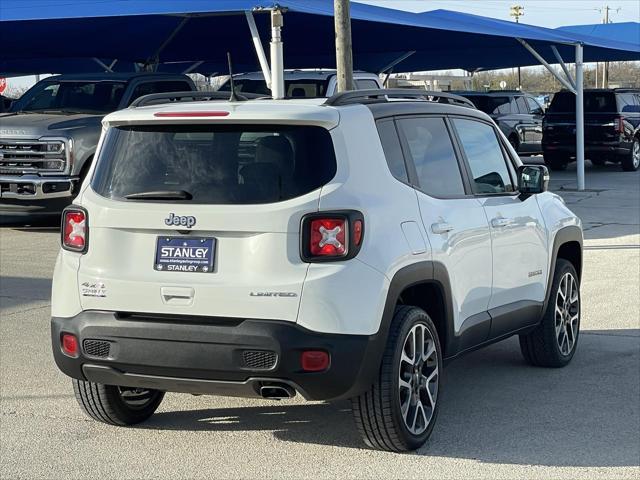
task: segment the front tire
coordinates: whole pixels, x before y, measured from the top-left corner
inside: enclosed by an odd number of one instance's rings
[[[566,366],[572,359],[578,344],[581,308],[578,276],[574,267],[569,261],[562,259],[557,259],[549,301],[541,322],[535,330],[528,334],[519,336],[520,347],[524,358],[530,365],[556,368]]]
[[[636,171],[640,166],[640,137],[635,137],[633,141],[631,150],[630,154],[622,158],[621,164],[624,171]]]
[[[73,379],[73,387],[76,399],[83,410],[90,418],[107,424],[121,426],[133,425],[145,421],[156,411],[164,396],[164,392],[156,390],[131,388],[100,384],[81,380]]]
[[[441,349],[436,329],[430,317],[420,308],[409,306],[401,306],[396,309],[391,326],[379,373],[374,383],[368,391],[352,399],[352,404],[355,421],[365,443],[371,448],[399,452],[417,449],[424,444],[432,432],[438,412],[438,397],[441,393],[442,359]]]

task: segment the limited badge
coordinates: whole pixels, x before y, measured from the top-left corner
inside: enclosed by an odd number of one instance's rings
[[[82,282],[80,290],[82,296],[91,297],[98,297],[103,298],[107,296],[107,291],[106,287],[104,283],[98,281],[94,283],[88,282]]]

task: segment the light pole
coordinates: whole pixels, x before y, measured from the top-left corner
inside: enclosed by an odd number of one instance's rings
[[[515,5],[510,7],[510,16],[515,18],[515,22],[519,24],[519,17],[523,15],[524,15],[524,7],[519,5]],[[518,80],[518,90],[522,90],[521,77],[521,70],[519,66],[518,66],[517,70]]]

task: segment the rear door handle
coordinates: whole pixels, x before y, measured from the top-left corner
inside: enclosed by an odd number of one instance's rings
[[[431,225],[431,231],[436,234],[444,234],[450,232],[454,229],[453,225],[450,224],[445,222],[441,222],[439,223],[435,223]]]
[[[499,217],[497,217],[492,219],[491,223],[493,227],[498,228],[504,227],[508,226],[512,224],[512,219]]]

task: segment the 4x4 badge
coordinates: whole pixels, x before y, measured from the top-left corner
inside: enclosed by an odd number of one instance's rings
[[[180,216],[173,214],[175,213],[170,213],[168,217],[164,221],[166,225],[171,226],[185,226],[189,228],[193,227],[196,223],[196,218],[193,216]]]

